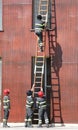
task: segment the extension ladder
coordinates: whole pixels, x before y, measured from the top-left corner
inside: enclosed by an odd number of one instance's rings
[[[40,0],[39,6],[39,10],[38,13],[42,15],[43,19],[43,22],[44,20],[47,24],[48,18],[48,12],[49,4],[49,0]]]
[[[34,74],[34,83],[35,85],[33,89],[33,96],[36,97],[37,97],[37,95],[38,91],[42,90],[43,92],[43,82],[44,74],[45,60],[45,55],[46,41],[46,30],[44,30],[43,33],[43,52],[40,52],[40,49],[38,43],[36,45],[36,54],[35,59]],[[39,3],[39,7],[38,14],[41,14],[42,16],[44,22],[45,20],[47,26],[48,16],[48,10],[49,0],[40,0]],[[36,108],[34,111],[34,115],[33,122],[34,120],[36,124],[36,121],[38,124],[37,120],[38,122],[38,111]]]

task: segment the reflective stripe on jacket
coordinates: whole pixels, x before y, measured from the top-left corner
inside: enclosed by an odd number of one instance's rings
[[[37,20],[35,24],[35,31],[38,31],[36,30],[41,31],[44,29],[45,25],[45,23],[43,21],[39,20]]]
[[[3,99],[3,108],[6,109],[10,109],[10,100],[9,96],[4,96]]]
[[[34,103],[32,96],[27,96],[26,105],[27,108],[30,107],[28,108],[32,108]]]
[[[46,105],[46,100],[43,96],[43,98],[38,97],[40,98],[37,98],[36,103],[38,108],[46,108],[47,104]]]

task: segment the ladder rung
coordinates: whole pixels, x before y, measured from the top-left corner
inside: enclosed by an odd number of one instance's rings
[[[44,6],[48,7],[48,5],[46,4],[41,4],[41,7],[46,7]]]
[[[53,116],[59,118],[60,118],[60,114],[59,116]]]
[[[36,68],[42,68],[42,66],[36,66]]]
[[[35,94],[39,92],[34,92]]]
[[[40,1],[45,1],[46,3],[46,0],[42,0]]]
[[[38,63],[43,63],[43,61],[35,61]]]
[[[38,81],[37,81],[34,83],[42,83]]]
[[[37,56],[34,58],[38,58],[36,57],[41,58],[43,57],[44,59],[44,56]]]
[[[42,71],[36,71],[36,73],[42,73]]]
[[[46,18],[46,15],[44,14],[42,14],[43,18],[45,16]]]
[[[37,78],[41,78],[43,77],[37,76],[35,77]]]
[[[38,113],[34,113],[34,115],[38,115]]]
[[[40,12],[45,11],[43,12],[47,12],[47,10],[45,10],[41,9]]]
[[[57,97],[52,96],[54,97],[51,98],[59,98],[59,96]]]
[[[40,120],[38,119],[32,119],[35,120]]]
[[[60,109],[55,109],[52,111],[60,111]]]
[[[35,87],[35,89],[39,88],[41,87]]]

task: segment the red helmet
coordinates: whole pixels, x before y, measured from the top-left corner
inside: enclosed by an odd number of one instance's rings
[[[10,90],[8,89],[4,89],[4,95],[8,95],[10,92]]]
[[[11,92],[9,91],[11,90],[7,89],[8,94]]]
[[[39,97],[43,97],[44,94],[43,91],[39,91],[38,94]]]

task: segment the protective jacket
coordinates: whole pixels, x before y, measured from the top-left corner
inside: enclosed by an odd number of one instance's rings
[[[36,103],[38,110],[38,116],[39,120],[38,121],[38,125],[41,126],[42,124],[42,118],[44,117],[45,122],[47,127],[49,126],[49,121],[47,113],[47,106],[46,99],[43,95],[43,97],[39,97],[36,99]]]
[[[6,109],[9,110],[10,108],[10,100],[9,96],[5,95],[3,98],[3,109],[6,110]]]
[[[35,24],[35,32],[40,32],[44,29],[45,25],[45,22],[41,21],[42,20],[37,20]]]
[[[32,123],[33,110],[34,101],[32,96],[27,96],[26,105],[26,112],[25,123],[25,127],[31,127]]]
[[[46,98],[44,97],[40,98],[42,97],[38,97],[36,103],[37,108],[46,108],[47,104],[46,106]]]
[[[33,106],[34,101],[33,100],[32,96],[27,96],[26,104],[26,108],[32,108]]]

